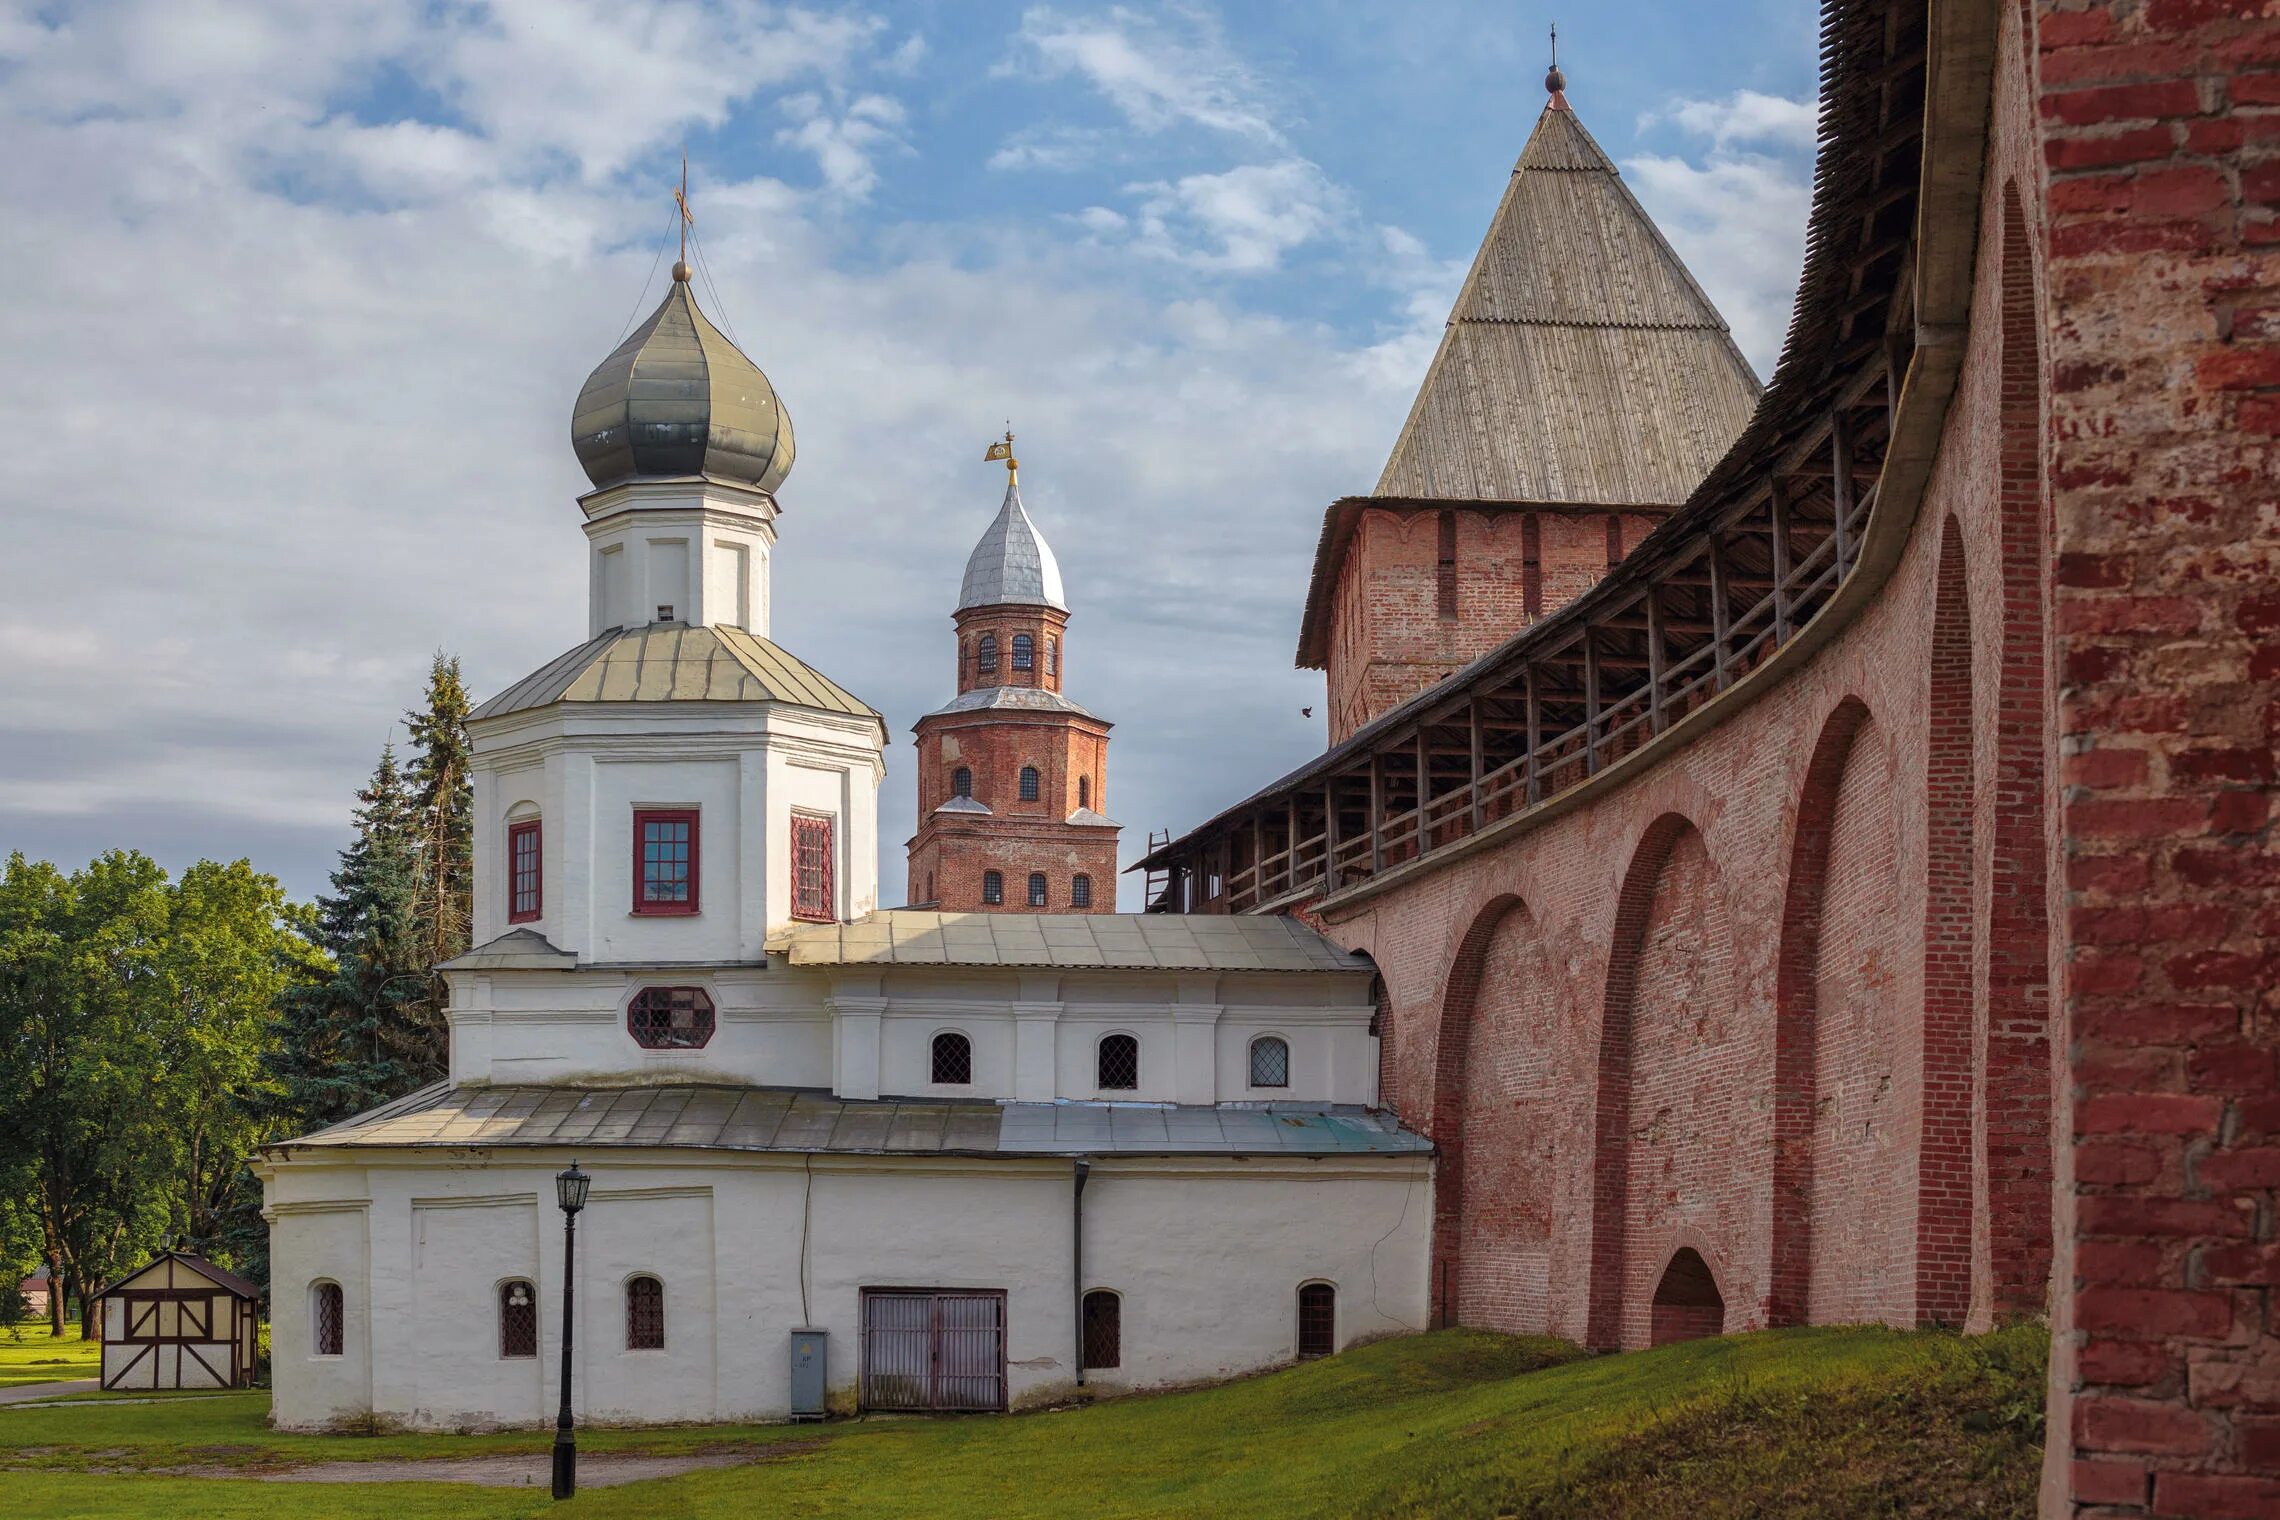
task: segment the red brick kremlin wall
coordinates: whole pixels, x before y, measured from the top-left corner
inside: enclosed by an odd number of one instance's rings
[[[2139,4],[2043,4],[2035,38],[2049,219],[2047,272],[2054,529],[2062,928],[2058,1342],[2050,1414],[2049,1512],[2094,1515],[2280,1516],[2280,1085],[2280,866],[2269,809],[2280,683],[2280,220],[2280,29],[2268,4],[2146,0]]]
[[[1909,545],[1872,606],[1784,685],[1624,786],[1485,851],[1327,912],[1329,932],[1376,955],[1386,980],[1386,1097],[1442,1145],[1435,1255],[1437,1310],[1445,1320],[1634,1347],[1681,1326],[1870,1320],[1977,1327],[2047,1312],[2055,1324],[2047,1515],[2280,1515],[2280,861],[2269,816],[2280,665],[2280,8],[2237,0],[2116,0],[2003,7],[1964,366]]]

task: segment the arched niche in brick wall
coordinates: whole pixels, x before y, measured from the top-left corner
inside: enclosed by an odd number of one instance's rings
[[[1436,1321],[1516,1333],[1550,1332],[1550,1264],[1555,1137],[1559,1129],[1554,982],[1546,973],[1539,927],[1520,898],[1502,893],[1480,908],[1462,937],[1444,991],[1436,1035],[1430,1130],[1442,1151],[1437,1171],[1433,1282]]]
[[[2046,1307],[2051,1256],[2050,933],[2047,869],[2049,647],[2043,578],[2048,571],[2043,455],[2045,435],[2036,250],[2015,181],[2006,184],[2002,201],[2000,475],[2001,675],[1995,711],[1995,804],[1992,811],[1993,877],[1987,934],[1985,1153],[1992,1310],[1996,1315],[2041,1313]]]
[[[1952,515],[1945,520],[1940,544],[1928,685],[1925,780],[1926,904],[1921,1031],[1923,1112],[1917,1158],[1915,1321],[1961,1326],[1970,1310],[1974,1171],[1974,866],[1975,721],[1968,579],[1960,527]]]
[[[1699,830],[1682,815],[1664,814],[1642,835],[1618,894],[1599,1040],[1593,1130],[1593,1204],[1586,1340],[1595,1349],[1642,1343],[1649,1331],[1650,1274],[1672,1237],[1686,1233],[1716,1241],[1748,1212],[1763,1163],[1743,1153],[1753,1130],[1738,1073],[1748,1057],[1732,1014],[1732,942],[1722,879]],[[1649,1195],[1633,1183],[1642,1170],[1659,1179]]]
[[[1770,1276],[1766,1310],[1769,1324],[1910,1320],[1907,1174],[1889,1162],[1909,1138],[1916,1094],[1912,1054],[1904,1049],[1895,996],[1895,934],[1890,906],[1896,892],[1892,762],[1881,731],[1860,699],[1847,696],[1824,721],[1800,788],[1786,880],[1776,991]]]

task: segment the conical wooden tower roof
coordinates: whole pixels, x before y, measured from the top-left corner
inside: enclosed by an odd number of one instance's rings
[[[1761,389],[1720,316],[1563,98],[1555,92],[1526,144],[1452,311],[1445,333],[1374,493],[1378,497],[1587,505],[1672,505],[1683,501],[1742,430]]]

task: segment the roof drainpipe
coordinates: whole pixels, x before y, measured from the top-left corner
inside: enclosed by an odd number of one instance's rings
[[[1074,1162],[1073,1218],[1072,1227],[1073,1257],[1073,1277],[1076,1385],[1082,1388],[1085,1384],[1084,1341],[1084,1310],[1083,1195],[1089,1176],[1090,1167],[1087,1161],[1079,1159]]]

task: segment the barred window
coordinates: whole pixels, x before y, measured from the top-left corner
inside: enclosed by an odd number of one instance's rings
[[[972,1054],[970,1041],[964,1033],[944,1032],[933,1036],[931,1048],[931,1081],[939,1085],[964,1085],[972,1082]]]
[[[832,818],[797,814],[791,816],[792,882],[791,916],[796,919],[825,922],[836,919],[834,822]]]
[[[1034,767],[1023,767],[1019,774],[1019,799],[1025,801],[1035,801],[1040,799],[1041,791],[1041,778],[1038,769]]]
[[[343,1354],[345,1313],[343,1289],[336,1282],[318,1282],[311,1287],[314,1354],[322,1356],[339,1356]]]
[[[499,1287],[499,1355],[503,1358],[531,1358],[537,1355],[538,1324],[535,1290],[530,1282],[523,1280],[510,1280]]]
[[[1028,879],[1028,905],[1034,907],[1045,907],[1048,902],[1048,888],[1046,876],[1042,873],[1031,873]]]
[[[1303,1285],[1298,1291],[1298,1324],[1297,1353],[1302,1358],[1325,1356],[1335,1352],[1335,1289],[1329,1284],[1316,1282]]]
[[[1108,1290],[1094,1290],[1085,1294],[1082,1303],[1082,1365],[1085,1370],[1117,1369],[1120,1365],[1121,1317],[1120,1295]]]
[[[1030,634],[1015,634],[1012,641],[1012,668],[1018,671],[1026,671],[1034,669],[1034,640]]]
[[[972,794],[972,773],[968,767],[959,767],[954,770],[952,778],[952,796],[962,798],[970,798]]]
[[[627,1315],[626,1346],[628,1350],[662,1350],[665,1345],[663,1292],[661,1281],[654,1276],[638,1275],[628,1280],[626,1287],[626,1311]]]
[[[994,673],[998,666],[998,647],[994,634],[983,634],[977,648],[977,670],[982,673]]]
[[[1088,908],[1092,906],[1092,884],[1090,876],[1081,872],[1072,876],[1071,887],[1071,905],[1078,908]]]
[[[695,987],[644,987],[629,1002],[627,1017],[628,1030],[637,1043],[648,1049],[696,1049],[705,1046],[714,1032],[716,1019],[714,1002],[703,989]]]
[[[1289,1086],[1289,1048],[1286,1041],[1278,1037],[1266,1036],[1253,1041],[1249,1053],[1250,1083],[1252,1087],[1282,1088]]]
[[[990,905],[998,905],[1003,903],[1003,878],[1001,873],[995,870],[985,871],[983,878],[983,903]]]
[[[1104,1090],[1134,1090],[1138,1088],[1139,1050],[1137,1039],[1129,1034],[1111,1034],[1101,1039],[1097,1053],[1097,1086]]]
[[[510,823],[507,831],[509,898],[509,923],[519,923],[537,920],[542,912],[542,847],[541,822],[536,819]]]
[[[695,809],[643,809],[634,813],[634,913],[648,915],[695,914],[699,906],[699,815]]]

